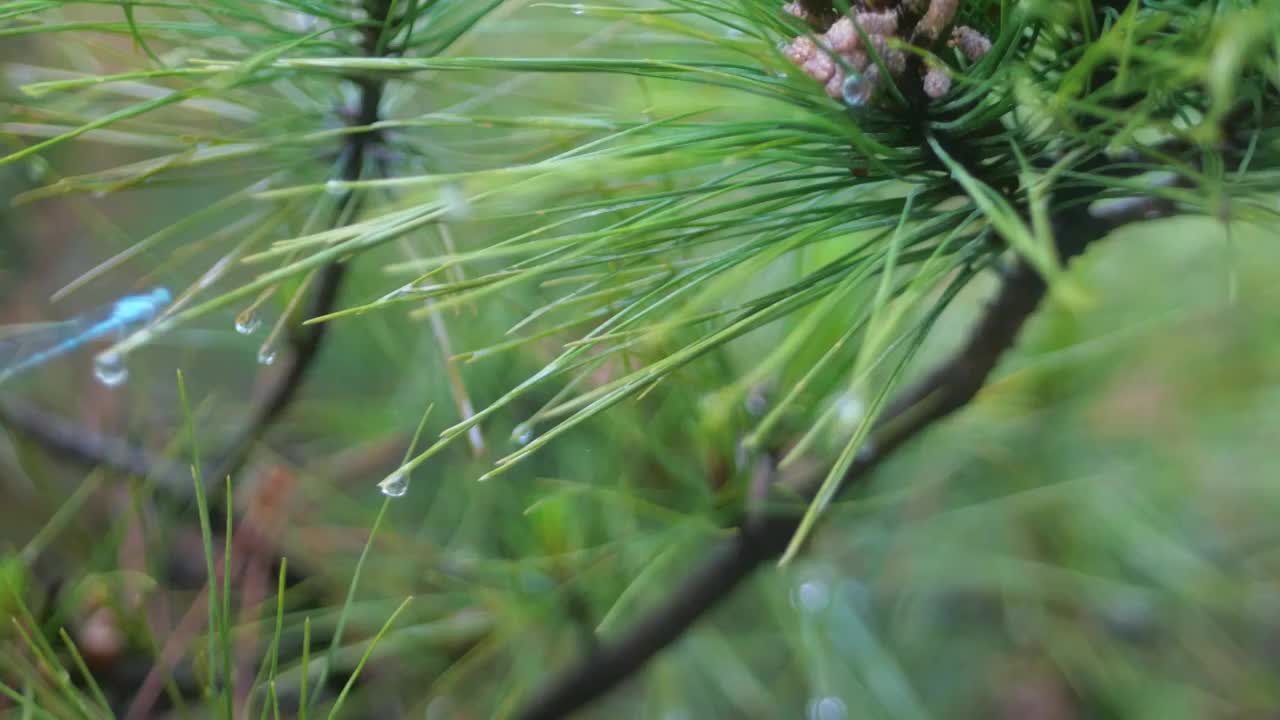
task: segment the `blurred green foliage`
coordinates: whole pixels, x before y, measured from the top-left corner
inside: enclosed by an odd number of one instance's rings
[[[489,717],[511,712],[542,680],[660,600],[740,511],[754,451],[738,449],[770,410],[856,325],[903,312],[878,364],[861,368],[859,345],[847,345],[760,439],[793,438],[817,427],[812,453],[830,463],[866,417],[870,397],[902,354],[890,341],[928,330],[927,343],[905,372],[916,376],[960,341],[992,284],[981,274],[932,325],[921,325],[947,280],[1001,256],[983,213],[893,116],[851,116],[776,52],[793,25],[769,2],[553,5],[448,3],[395,69],[386,100],[388,183],[332,182],[357,65],[349,37],[310,37],[287,13],[343,19],[351,3],[319,1],[175,8],[160,3],[0,4],[7,74],[0,141],[17,154],[38,136],[89,125],[165,88],[194,99],[0,167],[4,196],[26,202],[1,210],[0,286],[6,322],[70,316],[139,285],[196,288],[223,259],[231,260],[180,326],[130,356],[132,381],[113,392],[93,388],[87,356],[48,366],[10,391],[186,464],[190,455],[172,369],[183,370],[200,445],[208,452],[234,433],[272,369],[254,362],[260,342],[319,260],[317,216],[353,187],[366,199],[351,225],[369,232],[401,211],[438,210],[437,220],[381,244],[354,246],[338,308],[370,311],[335,319],[304,390],[237,477],[235,517],[256,518],[302,580],[277,603],[269,567],[233,586],[238,662],[250,678],[271,676],[284,708],[334,660],[326,708],[405,597],[341,708],[344,716]],[[1277,252],[1264,225],[1197,218],[1160,221],[1120,232],[1055,278],[1055,293],[973,406],[905,447],[857,497],[836,501],[797,563],[765,572],[591,715],[605,718],[1260,717],[1280,710],[1274,518],[1280,507],[1272,445],[1280,430]],[[70,468],[14,432],[0,446],[5,608],[39,638],[0,633],[13,658],[0,664],[11,713],[95,714],[89,682],[41,666],[75,664],[57,629],[67,627],[115,704],[125,658],[153,663],[178,617],[201,604],[204,562],[193,513],[167,502],[151,481]],[[1276,3],[1166,3],[1119,8],[1083,42],[1067,31],[1079,3],[1027,3],[1051,40],[1007,65],[965,68],[971,83],[930,121],[959,127],[1004,107],[1032,160],[1169,137],[1202,139],[1236,96],[1273,91],[1247,68],[1270,67]],[[647,307],[638,331],[572,358],[567,371],[496,408],[475,450],[461,431],[416,467],[406,496],[384,499],[375,484],[464,418],[426,302],[437,307],[467,397],[483,409],[576,347],[570,343],[622,308]],[[1205,149],[1202,189],[1174,196],[1189,209],[1269,219],[1274,209],[1273,132],[1255,136],[1255,166],[1238,174]],[[840,261],[856,279],[656,375],[643,375],[757,307],[782,307]],[[559,426],[545,409],[631,376],[646,380],[492,479],[475,479]],[[1103,62],[1120,62],[1147,92],[1126,113],[1103,108],[1081,78]],[[180,73],[34,97],[17,86],[148,68],[154,52]],[[265,328],[248,338],[232,331],[265,272],[298,263],[259,310]],[[122,249],[137,256],[51,306],[44,299]],[[183,672],[205,679],[218,650],[203,626],[190,640]],[[1007,181],[1025,161],[1000,136],[987,146]],[[901,249],[900,306],[878,298],[877,287]],[[855,181],[850,146],[890,166]],[[104,607],[122,647],[96,648]],[[1023,228],[1021,252],[1044,251],[1036,228]],[[333,72],[288,66],[299,56],[337,65]],[[396,296],[407,283],[448,285]],[[412,432],[429,406],[424,434],[411,449]],[[134,243],[184,222],[150,247]],[[229,162],[205,160],[245,144]]]

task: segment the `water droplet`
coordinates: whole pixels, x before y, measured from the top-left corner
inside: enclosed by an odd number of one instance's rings
[[[740,30],[736,28],[730,27],[725,32],[725,36],[729,38],[739,38],[743,37],[744,33]]]
[[[451,220],[462,220],[470,216],[470,207],[468,199],[460,186],[455,183],[448,183],[441,187],[439,194],[441,203],[444,207],[444,216]]]
[[[831,591],[826,582],[815,579],[809,579],[796,584],[791,593],[791,603],[794,608],[806,613],[816,613],[826,609],[830,605]]]
[[[809,702],[807,708],[807,716],[809,720],[845,720],[848,716],[847,706],[842,699],[834,696],[824,696],[826,697],[812,698]]]
[[[327,194],[338,196],[343,195],[347,191],[343,182],[335,179],[329,179],[324,185],[324,189]]]
[[[514,428],[511,435],[511,439],[516,443],[520,445],[526,445],[534,438],[534,430],[531,424],[523,421]]]
[[[252,184],[249,188],[249,193],[259,193],[267,190],[271,185],[271,178],[265,178]]]
[[[872,83],[868,82],[867,75],[850,71],[846,77],[841,88],[842,98],[846,105],[856,108],[860,108],[866,105],[870,99]]]
[[[91,197],[94,199],[102,199],[106,197],[107,193],[105,190],[96,190],[91,193]]]
[[[841,395],[837,402],[836,412],[839,422],[846,427],[854,428],[862,421],[866,411],[865,405],[856,393],[849,392]]]
[[[445,286],[440,284],[424,283],[411,283],[400,287],[386,294],[379,298],[380,301],[387,301],[430,293]]]
[[[242,335],[248,335],[252,334],[258,330],[262,322],[260,317],[252,310],[247,310],[236,316],[234,325],[236,332]]]
[[[257,360],[260,365],[269,365],[273,364],[277,356],[277,352],[273,347],[265,346],[260,349],[257,355]]]
[[[42,158],[37,156],[32,158],[27,165],[27,171],[28,179],[32,182],[39,182],[45,179],[49,171],[49,164]]]
[[[579,3],[573,6],[571,10],[574,15],[578,15],[580,16],[585,14],[586,10],[583,4]]]
[[[395,498],[402,497],[407,493],[409,482],[408,474],[397,471],[387,477],[378,484],[379,489],[385,496]]]
[[[1106,602],[1100,609],[1103,622],[1106,628],[1118,637],[1133,641],[1142,641],[1152,638],[1158,629],[1157,624],[1158,617],[1155,606],[1146,596],[1136,593],[1118,595]]]
[[[378,301],[389,301],[404,297],[413,294],[414,289],[412,284],[400,287],[380,297]]]
[[[98,354],[94,360],[94,376],[102,384],[109,387],[115,387],[121,385],[127,380],[129,372],[121,356],[117,353],[109,351]]]
[[[292,29],[303,32],[308,32],[313,30],[318,26],[319,22],[318,18],[308,13],[293,11],[286,14],[286,20],[288,24]]]

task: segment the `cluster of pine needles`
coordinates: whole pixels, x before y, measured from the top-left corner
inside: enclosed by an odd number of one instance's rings
[[[889,87],[873,106],[850,108],[787,60],[785,44],[815,30],[771,0],[676,0],[607,4],[424,0],[222,0],[201,3],[0,1],[0,43],[34,49],[29,57],[7,56],[0,165],[22,168],[37,181],[16,203],[93,203],[174,190],[200,195],[200,208],[141,237],[105,232],[116,251],[58,291],[59,299],[122,276],[142,286],[185,279],[164,317],[110,347],[122,356],[229,312],[247,327],[272,307],[282,307],[258,354],[267,363],[292,331],[324,322],[336,333],[375,314],[405,314],[447,354],[453,423],[405,458],[383,481],[391,496],[415,492],[411,478],[456,443],[483,444],[479,430],[513,421],[517,445],[478,476],[492,481],[608,410],[694,372],[705,358],[764,335],[769,341],[735,357],[734,376],[701,402],[707,421],[748,451],[780,450],[781,468],[803,457],[827,457],[831,470],[792,546],[798,549],[949,302],[975,278],[1016,256],[1031,264],[1068,305],[1090,302],[1064,271],[1051,231],[1051,217],[1074,205],[1157,195],[1187,213],[1246,223],[1275,222],[1279,4],[1273,0],[1106,2],[962,0],[957,20],[982,24],[992,49],[973,63],[953,48],[898,48],[912,60],[951,67],[951,89],[938,100]],[[513,296],[537,299],[487,344],[457,348],[439,318],[485,310]],[[478,397],[457,369],[496,355],[544,352],[540,370],[489,397]],[[365,285],[323,316],[303,317],[305,296],[333,263],[376,270],[383,287]],[[60,152],[91,147],[112,163],[59,176]],[[558,53],[537,35],[566,28],[579,35]],[[210,604],[210,627],[227,633],[226,598]],[[52,663],[54,651],[32,639],[35,657]],[[22,691],[5,688],[13,701],[34,708]],[[259,678],[274,689],[275,662]],[[215,643],[208,659],[231,657]]]

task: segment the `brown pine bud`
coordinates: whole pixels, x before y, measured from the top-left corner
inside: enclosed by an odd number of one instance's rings
[[[836,52],[845,53],[853,52],[861,47],[861,38],[849,17],[843,17],[833,23],[824,36],[827,46]]]
[[[838,68],[832,58],[824,52],[819,51],[802,65],[802,69],[805,74],[822,83],[827,82]]]
[[[787,58],[798,65],[802,65],[816,54],[817,50],[816,44],[807,36],[799,36],[794,39],[784,48],[783,53]]]
[[[992,46],[991,41],[984,35],[972,27],[966,26],[958,26],[953,31],[948,45],[958,48],[965,57],[971,62],[975,62],[989,52]]]
[[[951,23],[958,7],[959,0],[931,0],[927,12],[918,22],[914,31],[914,36],[927,38],[930,42],[936,40],[941,34],[944,28]]]
[[[928,68],[922,83],[925,94],[932,99],[938,99],[946,95],[951,88],[952,80],[949,72],[944,66],[933,65]]]
[[[855,19],[859,27],[868,34],[887,35],[893,35],[897,33],[898,27],[898,15],[896,11],[889,10],[880,12],[860,12],[855,15]]]

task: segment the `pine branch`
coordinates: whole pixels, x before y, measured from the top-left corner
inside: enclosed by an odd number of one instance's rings
[[[254,444],[292,403],[320,352],[327,323],[298,326],[290,335],[287,365],[256,402],[244,427],[222,452],[213,472],[209,473],[210,478],[221,478],[238,473],[246,461]],[[305,317],[314,317],[331,312],[334,308],[346,269],[344,264],[335,262],[320,268],[317,285],[312,290]]]
[[[319,353],[328,323],[295,326],[290,334],[290,350],[287,368],[257,402],[248,422],[239,436],[229,444],[211,478],[220,478],[237,472],[246,460],[253,445],[291,404]],[[343,162],[336,179],[346,182],[360,181],[367,161],[382,138],[377,129],[346,134],[341,151]],[[346,269],[344,262],[334,261],[320,268],[303,319],[330,314],[334,309]],[[385,80],[360,77],[347,78],[359,87],[359,103],[351,124],[356,127],[373,127],[379,120]],[[367,57],[379,56],[382,27],[392,7],[392,0],[369,0],[364,4],[369,20],[363,32],[362,49]],[[330,225],[336,227],[355,214],[362,196],[349,189],[335,204]]]
[[[727,598],[744,579],[786,548],[801,519],[800,512],[768,510],[766,506],[749,513],[735,535],[712,549],[708,558],[678,585],[662,604],[648,612],[613,642],[601,642],[596,650],[542,688],[516,717],[526,720],[561,718],[589,704],[640,670],[651,657],[680,638],[701,616]],[[998,292],[989,303],[966,343],[949,359],[917,383],[901,392],[882,414],[867,445],[842,478],[840,493],[860,485],[893,451],[973,400],[1000,358],[1012,347],[1024,322],[1035,312],[1046,292],[1045,282],[1029,264],[1020,260],[1005,271]],[[1165,199],[1143,198],[1091,213],[1083,203],[1057,213],[1053,224],[1060,255],[1064,262],[1119,227],[1135,221],[1174,214],[1175,207]],[[823,476],[810,476],[793,483],[779,481],[793,506],[796,497],[808,502],[816,495]]]

